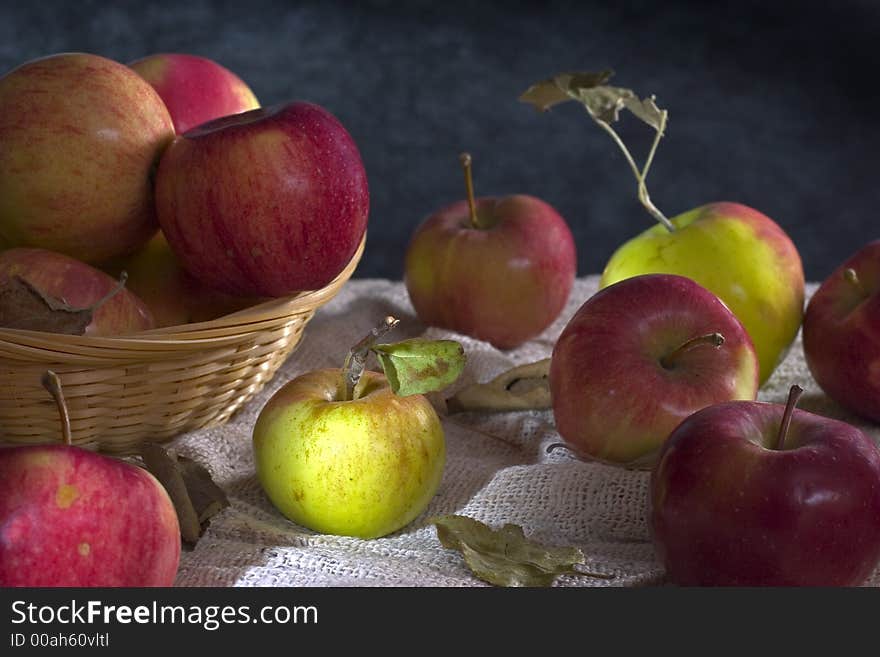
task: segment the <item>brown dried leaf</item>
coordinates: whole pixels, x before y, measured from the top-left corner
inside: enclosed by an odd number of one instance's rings
[[[182,540],[190,546],[194,546],[207,528],[211,518],[224,508],[229,507],[229,501],[224,491],[214,483],[206,468],[194,460],[181,456],[154,443],[146,443],[141,448],[141,456],[147,469],[161,482],[168,492],[177,512]]]
[[[502,373],[487,383],[474,383],[462,389],[445,402],[449,414],[467,411],[485,411],[494,412],[532,410],[545,410],[551,408],[551,399],[548,379],[550,358],[515,367]]]
[[[438,538],[444,547],[460,550],[468,566],[477,577],[493,585],[513,587],[550,586],[559,575],[584,575],[607,579],[613,576],[585,572],[574,567],[584,562],[584,556],[581,550],[575,547],[551,547],[543,546],[526,538],[521,526],[506,523],[502,528],[495,530],[481,522],[465,516],[447,515],[428,520],[437,527]]]
[[[0,283],[0,327],[7,328],[41,331],[73,335],[83,335],[87,326],[92,322],[93,308],[79,309],[73,308],[65,302],[44,294],[22,276],[13,276]]]
[[[644,99],[640,99],[634,95],[624,99],[624,106],[635,116],[656,130],[662,132],[665,127],[665,111],[658,108],[654,95]]]
[[[558,104],[570,100],[579,99],[578,89],[596,87],[602,85],[614,74],[610,71],[602,71],[598,73],[561,73],[547,80],[534,84],[521,95],[519,100],[533,105],[541,111],[545,111]]]
[[[547,80],[535,84],[519,97],[521,101],[529,103],[544,111],[555,105],[568,100],[576,100],[582,103],[593,117],[608,124],[616,122],[622,109],[626,109],[639,119],[658,131],[662,131],[665,123],[665,111],[658,108],[653,96],[641,100],[634,91],[624,88],[609,86],[605,84],[614,73],[609,70],[599,72],[561,73]]]

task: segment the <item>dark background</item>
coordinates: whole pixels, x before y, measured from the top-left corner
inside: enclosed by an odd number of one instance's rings
[[[808,279],[818,280],[866,241],[879,237],[875,214],[880,135],[878,117],[877,40],[880,33],[880,3],[863,0],[788,3],[744,0],[734,3],[665,1],[603,2],[285,2],[277,1],[79,2],[0,3],[0,71],[4,72],[32,58],[62,51],[89,51],[125,62],[156,52],[185,52],[210,57],[242,76],[264,105],[302,98],[324,105],[346,125],[360,147],[371,185],[370,239],[356,276],[401,278],[404,249],[413,230],[431,212],[464,195],[457,155],[464,149],[473,153],[477,195],[529,193],[552,203],[571,224],[579,252],[579,275],[599,272],[615,247],[653,222],[636,201],[634,180],[613,143],[591,123],[581,107],[570,103],[542,116],[516,99],[530,84],[560,71],[614,68],[613,83],[657,96],[659,106],[669,109],[670,123],[648,181],[653,200],[669,216],[714,200],[740,201],[766,213],[788,231],[801,253]],[[650,129],[631,119],[621,121],[621,132],[641,155],[651,138]]]

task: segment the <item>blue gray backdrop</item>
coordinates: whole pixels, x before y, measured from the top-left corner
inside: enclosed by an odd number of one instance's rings
[[[264,105],[302,98],[324,105],[341,119],[359,144],[369,176],[372,202],[369,246],[356,275],[401,278],[404,249],[413,230],[432,211],[464,196],[457,156],[464,149],[474,154],[477,194],[529,193],[547,200],[567,218],[577,239],[580,275],[599,271],[616,246],[652,222],[636,201],[634,181],[616,148],[573,103],[542,116],[516,99],[530,83],[560,71],[614,68],[616,83],[656,97],[670,111],[670,123],[648,183],[654,200],[669,216],[713,200],[736,200],[760,209],[784,226],[800,249],[808,278],[819,279],[862,244],[880,236],[876,223],[880,129],[876,64],[880,5],[872,0],[788,3],[747,0],[731,3],[666,1],[585,2],[288,2],[265,0],[242,2],[56,1],[0,3],[0,68],[4,72],[31,58],[62,51],[90,51],[125,62],[156,52],[186,52],[214,58],[246,79]],[[632,120],[623,120],[620,130],[641,154],[649,144],[650,130]]]

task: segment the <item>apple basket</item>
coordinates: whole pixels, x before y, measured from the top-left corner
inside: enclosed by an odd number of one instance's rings
[[[146,331],[118,337],[75,336],[15,329],[0,329],[0,443],[32,444],[62,441],[57,407],[41,384],[41,376],[50,368],[59,375],[69,410],[73,444],[118,454],[135,453],[143,442],[159,442],[188,431],[223,423],[267,383],[300,342],[305,327],[317,309],[334,297],[354,271],[363,253],[364,239],[345,269],[324,288],[276,299],[209,321]]]

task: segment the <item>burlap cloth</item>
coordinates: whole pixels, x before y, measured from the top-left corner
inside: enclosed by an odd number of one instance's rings
[[[402,283],[377,280],[353,280],[311,320],[300,345],[270,383],[226,425],[180,436],[170,444],[182,453],[205,463],[229,497],[232,505],[216,517],[195,549],[182,555],[177,586],[484,586],[471,574],[458,553],[440,546],[434,527],[424,522],[431,514],[465,514],[495,526],[508,522],[522,525],[527,535],[547,544],[580,546],[587,558],[587,569],[614,575],[613,581],[566,576],[556,581],[559,586],[635,586],[664,584],[663,570],[654,555],[646,523],[647,473],[582,462],[559,450],[546,454],[546,446],[559,441],[550,412],[456,415],[444,420],[448,456],[441,487],[426,512],[409,526],[386,538],[365,540],[317,534],[287,521],[268,501],[256,480],[251,449],[251,433],[257,414],[272,393],[297,374],[317,368],[340,365],[349,347],[388,313],[403,320],[388,342],[417,336],[452,337],[463,342],[469,361],[458,385],[488,379],[510,367],[550,356],[554,341],[574,312],[597,288],[596,276],[577,280],[566,310],[541,337],[513,351],[503,352],[463,336],[424,327],[415,316]],[[799,338],[781,366],[760,392],[760,400],[784,402],[792,382],[806,388],[800,407],[857,423],[878,440],[880,428],[858,421],[825,397],[808,374]],[[880,568],[867,583],[880,586]]]

